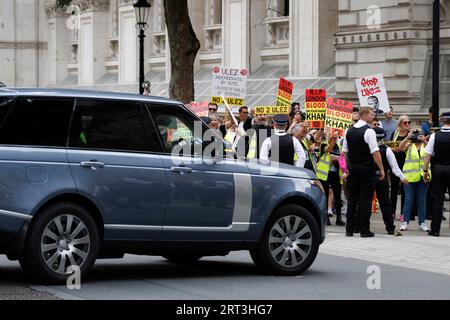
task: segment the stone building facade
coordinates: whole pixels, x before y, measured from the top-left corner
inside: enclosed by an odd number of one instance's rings
[[[211,66],[219,64],[236,67],[247,67],[251,74],[248,86],[248,105],[270,104],[275,98],[278,76],[287,77],[295,83],[294,98],[302,101],[305,87],[325,87],[330,94],[357,102],[354,81],[358,77],[381,72],[385,74],[390,101],[400,111],[423,112],[429,105],[430,84],[432,0],[188,0],[192,24],[202,46],[195,62],[196,81],[196,100],[209,99]],[[137,92],[138,64],[138,46],[133,5],[133,0],[74,0],[70,7],[58,8],[55,0],[2,0],[0,6],[0,80],[11,86],[74,87],[116,91]],[[152,82],[152,93],[166,96],[170,72],[170,55],[164,18],[163,0],[153,0],[145,44],[146,78]],[[449,104],[450,48],[450,31],[449,22],[450,0],[441,0],[442,12],[442,102]]]

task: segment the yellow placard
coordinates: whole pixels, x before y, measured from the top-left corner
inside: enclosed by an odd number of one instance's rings
[[[398,141],[387,141],[386,144],[388,147],[393,148],[399,148],[400,142]]]
[[[255,114],[258,115],[264,115],[283,114],[289,114],[289,106],[259,106],[255,107]]]
[[[305,105],[306,114],[306,118],[305,120],[309,123],[311,128],[315,128],[320,129],[324,127],[324,124],[326,116],[327,102],[323,101],[324,102],[306,102]]]
[[[227,103],[231,106],[244,106],[244,99],[236,98],[232,98],[226,97]],[[218,96],[214,96],[211,98],[211,102],[214,103],[220,104],[224,104],[223,98]]]

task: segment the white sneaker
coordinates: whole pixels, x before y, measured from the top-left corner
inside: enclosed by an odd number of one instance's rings
[[[408,226],[408,223],[406,222],[402,222],[399,230],[402,231],[406,231]]]
[[[426,232],[430,231],[429,230],[428,226],[424,223],[422,223],[421,225],[420,223],[420,227],[419,225],[421,231]]]
[[[333,212],[331,208],[328,208],[328,217],[333,217]]]

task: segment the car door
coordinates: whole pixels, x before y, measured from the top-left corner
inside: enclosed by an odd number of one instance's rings
[[[251,179],[245,162],[229,159],[221,159],[215,162],[209,157],[203,157],[204,146],[202,138],[208,128],[183,107],[161,108],[149,106],[150,112],[161,137],[164,147],[162,158],[167,178],[167,203],[164,226],[161,240],[173,241],[180,240],[204,241],[213,240],[244,240],[250,220],[252,199],[251,184]],[[181,151],[181,146],[190,146]],[[195,129],[195,121],[198,121]]]
[[[161,145],[153,125],[149,120],[148,115],[140,104],[125,101],[77,99],[69,140],[68,157],[73,176],[79,193],[91,199],[99,208],[103,216],[105,227],[105,240],[136,240],[157,241],[161,232],[165,206],[166,191],[165,184],[166,180],[162,160],[158,154],[161,150]]]
[[[8,225],[18,227],[16,224],[29,219],[28,215],[34,213],[46,200],[64,193],[76,192],[67,160],[66,147],[67,135],[75,99],[66,98],[31,96],[23,96],[16,98],[0,98],[0,211],[11,212],[15,215],[8,214],[7,220],[0,229]]]

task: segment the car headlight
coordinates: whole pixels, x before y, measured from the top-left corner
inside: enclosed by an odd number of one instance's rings
[[[321,182],[319,181],[321,180],[309,180],[310,184],[316,186],[324,193],[325,193],[325,191]]]

